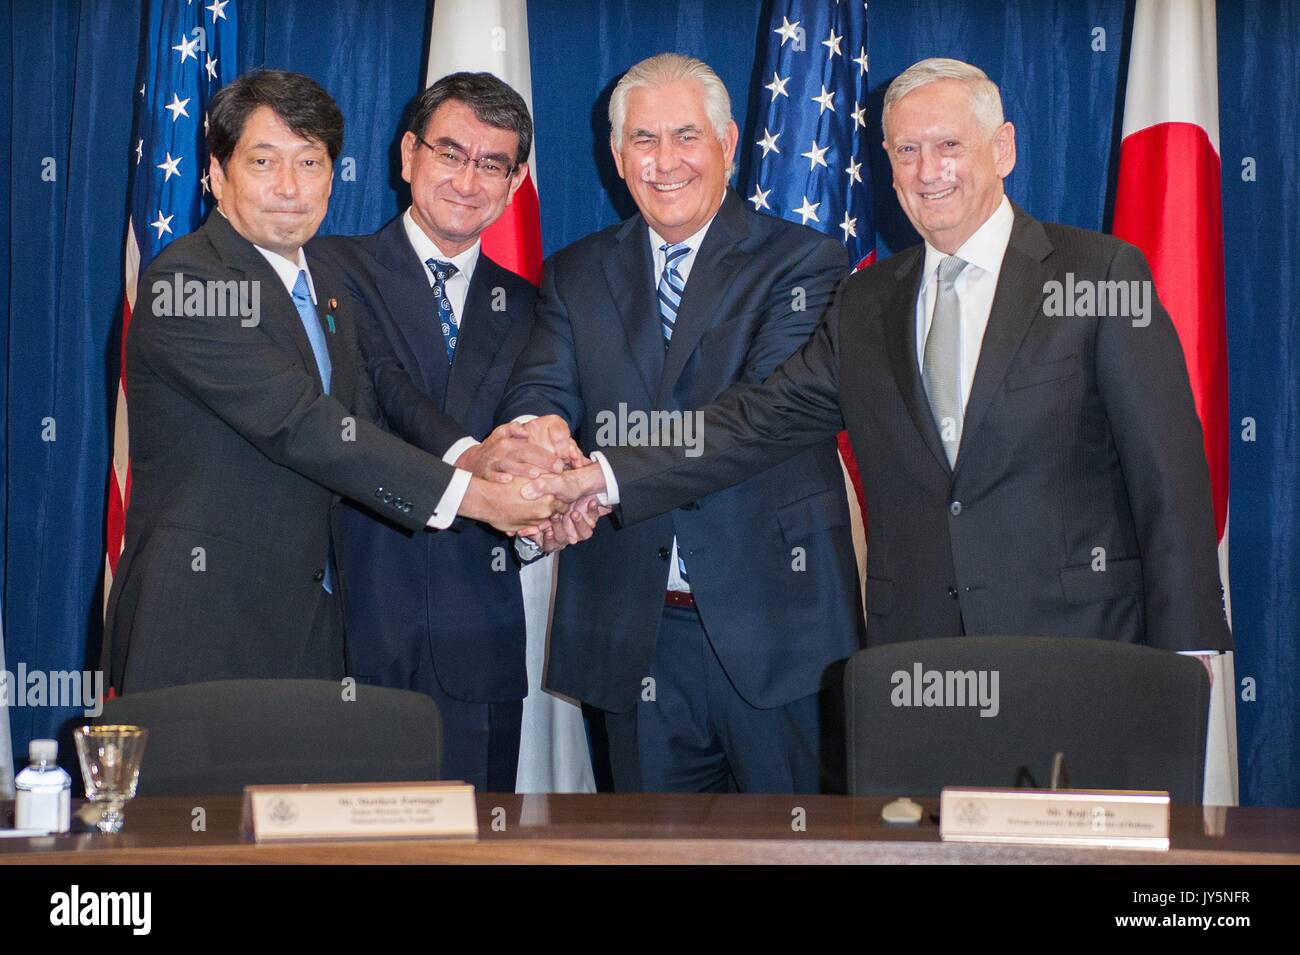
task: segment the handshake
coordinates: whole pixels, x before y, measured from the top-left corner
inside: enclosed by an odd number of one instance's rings
[[[501,424],[481,443],[466,450],[456,461],[456,466],[473,474],[458,514],[487,523],[507,534],[532,538],[547,554],[591,537],[599,518],[610,513],[611,508],[599,504],[598,496],[606,491],[603,469],[583,454],[571,435],[567,423],[555,414],[524,421]]]

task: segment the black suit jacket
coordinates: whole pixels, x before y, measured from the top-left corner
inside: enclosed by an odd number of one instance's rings
[[[344,544],[339,560],[349,582],[347,613],[350,661],[359,676],[388,674],[399,655],[418,660],[417,645],[427,642],[438,682],[448,695],[471,702],[520,700],[527,692],[524,609],[512,539],[483,524],[460,520],[445,532],[412,535],[399,526],[348,506],[343,512]],[[350,292],[364,306],[357,314],[358,333],[385,420],[396,434],[438,457],[467,434],[481,440],[491,431],[512,365],[527,339],[537,295],[535,287],[481,253],[472,275],[453,364],[449,367],[427,271],[411,246],[400,215],[374,235],[315,239],[309,249],[339,268]]]
[[[738,693],[755,707],[774,707],[813,693],[823,684],[829,665],[859,648],[863,619],[843,477],[833,436],[827,435],[790,461],[745,475],[745,481],[723,492],[682,497],[683,508],[631,527],[601,521],[590,541],[561,554],[546,685],[609,711],[632,709],[651,664],[663,610],[672,541],[676,537],[710,641]],[[839,243],[802,226],[754,213],[730,190],[694,258],[668,350],[662,337],[648,227],[640,215],[574,243],[547,261],[533,334],[512,375],[501,417],[554,413],[564,417],[585,450],[601,449],[615,429],[600,426],[625,414],[700,408],[736,382],[758,383],[807,339],[849,264]]]
[[[966,412],[955,470],[948,467],[917,366],[914,313],[924,257],[923,247],[911,248],[846,280],[833,308],[808,344],[762,386],[733,390],[705,411],[707,453],[693,460],[656,449],[619,449],[608,455],[620,484],[623,520],[640,521],[690,497],[730,484],[847,425],[861,470],[869,515],[867,596],[869,644],[970,634],[1033,634],[1107,638],[1173,649],[1227,649],[1232,646],[1221,605],[1207,464],[1182,352],[1170,319],[1152,292],[1153,316],[1144,328],[1125,318],[1048,317],[1043,310],[1047,282],[1152,279],[1139,250],[1111,236],[1037,221],[1017,208]]]
[[[342,672],[342,661],[302,660],[320,606],[321,578],[336,526],[338,495],[360,500],[412,531],[425,526],[454,470],[377,427],[374,396],[357,348],[352,307],[340,276],[324,262],[308,255],[332,365],[331,393],[325,396],[311,346],[290,296],[268,261],[215,210],[200,229],[177,240],[152,262],[141,281],[126,344],[132,479],[124,548],[110,595],[103,655],[113,686],[129,691],[207,680]],[[169,317],[155,313],[155,282],[163,295],[179,274],[180,281],[256,283],[261,308],[255,322],[218,313]]]

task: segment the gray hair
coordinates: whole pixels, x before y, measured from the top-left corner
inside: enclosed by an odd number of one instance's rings
[[[714,70],[701,60],[676,53],[661,53],[640,61],[629,69],[619,81],[612,92],[609,104],[609,117],[612,141],[616,150],[621,149],[627,98],[634,88],[657,86],[688,79],[696,81],[701,87],[706,113],[718,139],[723,139],[732,120],[730,98],[725,86]]]
[[[882,109],[882,130],[888,142],[887,119],[890,109],[911,92],[937,81],[948,79],[960,81],[966,85],[975,117],[985,135],[991,138],[1004,121],[1003,109],[999,89],[981,69],[965,62],[947,58],[928,58],[914,64],[894,79],[887,90]]]

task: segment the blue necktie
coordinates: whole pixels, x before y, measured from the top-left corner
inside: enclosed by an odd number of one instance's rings
[[[298,312],[313,351],[325,394],[330,392],[332,368],[324,331],[312,300],[305,270],[300,270],[291,297]],[[331,540],[325,566],[322,587],[328,593],[332,594],[334,587],[332,540]]]
[[[671,340],[684,288],[685,282],[678,270],[678,266],[690,251],[690,247],[684,243],[672,244],[666,243],[659,248],[665,255],[665,265],[658,284],[657,296],[666,349]]]
[[[665,264],[658,286],[658,300],[662,328],[666,348],[670,345],[685,283],[677,267],[691,250],[686,243],[673,244],[665,243],[659,248],[665,255]],[[684,582],[689,583],[686,567],[679,553],[677,559],[679,575]]]
[[[448,363],[452,365],[458,336],[458,322],[445,291],[446,280],[459,273],[457,267],[450,262],[429,258],[425,263],[430,270],[435,280],[433,290],[437,311],[437,316],[446,345]]]

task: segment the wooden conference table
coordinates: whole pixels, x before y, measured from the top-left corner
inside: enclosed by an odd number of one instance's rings
[[[592,795],[480,795],[478,799],[480,834],[479,840],[332,842],[254,845],[239,836],[241,798],[232,796],[139,798],[127,805],[125,829],[113,837],[94,833],[49,837],[0,839],[0,864],[389,863],[939,863],[1200,864],[1300,863],[1300,809],[1173,807],[1172,846],[1169,852],[942,843],[935,823],[928,817],[915,827],[890,826],[879,819],[886,798],[834,796],[596,794]],[[206,830],[195,832],[191,825],[201,807]],[[938,799],[917,799],[928,812],[937,810]],[[0,819],[12,819],[10,808],[0,803]],[[794,831],[800,807],[806,830]]]

